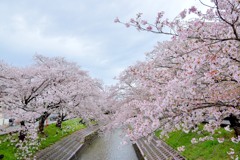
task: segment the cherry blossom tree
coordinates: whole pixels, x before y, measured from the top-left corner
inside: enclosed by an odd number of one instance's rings
[[[80,67],[76,64],[71,62],[67,62],[64,58],[52,58],[44,57],[39,55],[35,57],[36,61],[36,65],[42,69],[44,74],[41,75],[47,78],[51,78],[52,82],[48,89],[42,92],[40,99],[37,101],[40,103],[39,106],[45,106],[40,108],[42,114],[41,118],[39,122],[39,130],[41,125],[41,131],[43,131],[44,122],[51,113],[55,112],[60,114],[59,119],[57,124],[60,128],[63,118],[63,115],[69,118],[79,116],[77,110],[84,112],[90,109],[92,113],[97,113],[97,106],[92,103],[101,98],[100,90],[101,86],[97,86],[97,81],[93,80],[92,78],[88,76],[87,72],[80,69]],[[73,101],[77,101],[78,103],[74,105]],[[89,118],[89,114],[84,114],[85,116]]]
[[[207,9],[205,14],[194,6],[181,12],[174,20],[163,19],[163,12],[158,13],[155,23],[150,23],[146,20],[142,19],[142,14],[137,14],[137,17],[132,19],[127,23],[122,22],[116,17],[115,22],[125,24],[127,27],[132,26],[141,31],[146,31],[158,34],[165,34],[171,36],[171,40],[169,41],[158,43],[154,50],[146,55],[146,60],[128,68],[119,77],[119,84],[117,85],[123,106],[119,108],[113,123],[124,124],[128,135],[134,140],[150,134],[157,129],[162,129],[161,133],[163,136],[172,131],[177,129],[181,129],[186,132],[190,130],[196,130],[197,126],[209,117],[213,117],[216,119],[205,125],[204,129],[212,133],[219,127],[223,119],[227,117],[231,117],[236,118],[240,113],[240,68],[240,54],[239,56],[240,41],[239,37],[240,31],[240,22],[239,18],[240,12],[240,3],[236,0],[211,0],[211,4],[206,4],[200,1]],[[234,127],[237,135],[240,135],[236,127]]]
[[[26,74],[27,68],[26,69],[14,67],[1,62],[0,67],[0,78],[1,90],[0,105],[3,110],[3,114],[5,114],[21,121],[21,127],[19,130],[19,140],[12,139],[10,138],[11,142],[16,145],[18,149],[16,153],[17,157],[23,158],[27,156],[31,156],[31,151],[37,148],[37,144],[35,140],[36,140],[37,136],[35,126],[34,127],[35,118],[40,115],[35,112],[30,112],[27,107],[32,104],[34,105],[34,99],[47,85],[44,81],[40,82],[41,80],[35,81],[36,89],[31,82],[31,77],[34,73],[34,71],[28,73],[28,75]],[[32,90],[26,88],[28,87]]]
[[[22,68],[10,66],[2,62],[0,64],[0,85],[1,90],[0,105],[3,109],[5,114],[7,114],[21,121],[21,128],[19,131],[19,142],[17,145],[21,151],[18,156],[25,158],[32,149],[33,147],[37,147],[37,132],[35,122],[38,121],[38,130],[40,133],[44,133],[44,123],[51,113],[56,113],[69,117],[67,118],[80,117],[84,117],[85,119],[102,117],[100,116],[102,103],[102,84],[97,80],[93,79],[75,63],[69,62],[63,58],[57,57],[50,58],[39,55],[34,56],[35,64],[31,65],[32,66]],[[61,116],[57,124],[60,128],[64,116]]]

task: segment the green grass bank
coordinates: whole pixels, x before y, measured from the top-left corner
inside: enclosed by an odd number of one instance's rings
[[[71,134],[86,127],[85,125],[79,123],[80,119],[78,118],[74,119],[73,119],[65,121],[62,124],[62,129],[57,128],[54,123],[47,126],[44,128],[45,135],[39,135],[40,140],[41,138],[40,143],[39,150],[43,149],[49,146],[62,139],[62,138]],[[1,136],[0,137],[0,154],[3,154],[4,156],[3,160],[17,160],[17,157],[15,157],[15,154],[17,150],[14,143],[10,143],[9,139],[9,135],[3,135]],[[15,140],[16,138],[17,140],[17,135],[13,135]],[[38,151],[33,151],[36,152]]]
[[[177,150],[177,148],[181,146],[185,146],[185,151],[181,152],[180,154],[187,158],[189,160],[227,160],[231,158],[227,155],[227,151],[228,153],[232,147],[235,151],[235,155],[238,155],[240,158],[240,144],[233,143],[230,138],[234,136],[234,132],[229,132],[222,128],[215,132],[213,136],[215,140],[208,140],[196,143],[197,144],[192,144],[191,142],[192,138],[194,138],[198,139],[201,137],[209,136],[209,133],[206,132],[202,130],[199,132],[192,132],[186,133],[182,131],[176,131],[172,132],[169,134],[169,138],[164,138],[163,140],[172,147]],[[223,143],[219,143],[217,139],[217,138],[221,138],[223,137],[225,139]],[[160,132],[160,131],[156,131],[155,133],[159,138]]]

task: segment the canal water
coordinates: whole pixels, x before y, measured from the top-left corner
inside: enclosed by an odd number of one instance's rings
[[[131,143],[125,144],[123,146],[122,141],[123,141],[120,135],[121,134],[121,130],[118,130],[113,133],[104,135],[97,138],[93,141],[92,141],[90,145],[86,147],[77,154],[76,159],[79,160],[138,160],[137,156],[133,147]]]

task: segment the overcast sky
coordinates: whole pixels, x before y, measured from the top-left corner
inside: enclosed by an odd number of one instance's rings
[[[133,64],[137,61],[144,60],[144,53],[152,50],[157,41],[163,41],[167,37],[149,33],[136,31],[134,28],[127,28],[123,25],[114,23],[115,17],[119,17],[121,20],[126,21],[135,16],[139,12],[143,13],[143,17],[147,19],[154,19],[158,11],[165,11],[167,17],[172,18],[185,8],[189,8],[196,3],[196,0],[100,0],[37,0],[0,0],[0,59],[10,64],[17,66],[25,66],[33,63],[33,55],[37,53],[47,56],[58,56],[65,57],[67,60],[76,62],[94,78],[102,79],[105,84],[112,84],[116,82],[112,78],[116,76],[128,66]]]

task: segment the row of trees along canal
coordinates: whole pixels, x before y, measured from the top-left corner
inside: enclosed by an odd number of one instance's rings
[[[102,111],[103,101],[105,93],[102,84],[97,80],[90,77],[87,72],[81,69],[77,64],[67,61],[63,58],[50,58],[39,55],[34,56],[35,63],[32,66],[22,68],[11,66],[3,62],[0,62],[0,84],[1,89],[0,105],[4,114],[21,121],[21,128],[19,132],[19,142],[18,146],[22,153],[26,153],[26,157],[33,146],[37,146],[37,132],[44,134],[44,124],[49,115],[53,113],[58,114],[57,127],[61,127],[62,122],[67,115],[68,118],[81,117],[85,119],[98,119],[99,115]],[[36,122],[38,122],[38,127],[36,132]]]
[[[186,132],[193,130],[198,131],[198,125],[207,119],[212,118],[212,120],[204,126],[204,130],[212,133],[219,128],[224,118],[228,117],[233,128],[235,130],[236,136],[240,136],[239,123],[237,118],[240,114],[240,0],[212,0],[205,3],[200,0],[201,7],[197,8],[194,6],[184,10],[172,20],[164,17],[164,11],[157,14],[156,20],[152,23],[144,19],[142,13],[137,14],[136,18],[131,18],[129,22],[124,22],[116,17],[115,22],[125,25],[128,28],[135,28],[140,31],[144,31],[160,35],[169,35],[171,40],[163,42],[159,42],[152,51],[146,54],[146,60],[131,66],[121,73],[119,77],[119,83],[115,86],[111,88],[113,96],[118,103],[116,103],[118,110],[113,124],[124,124],[126,132],[130,138],[134,141],[144,136],[151,135],[155,130],[162,129],[161,136],[167,135],[170,132],[181,129]],[[237,144],[240,140],[240,137],[234,137],[230,140]],[[204,12],[198,8],[205,8]]]

